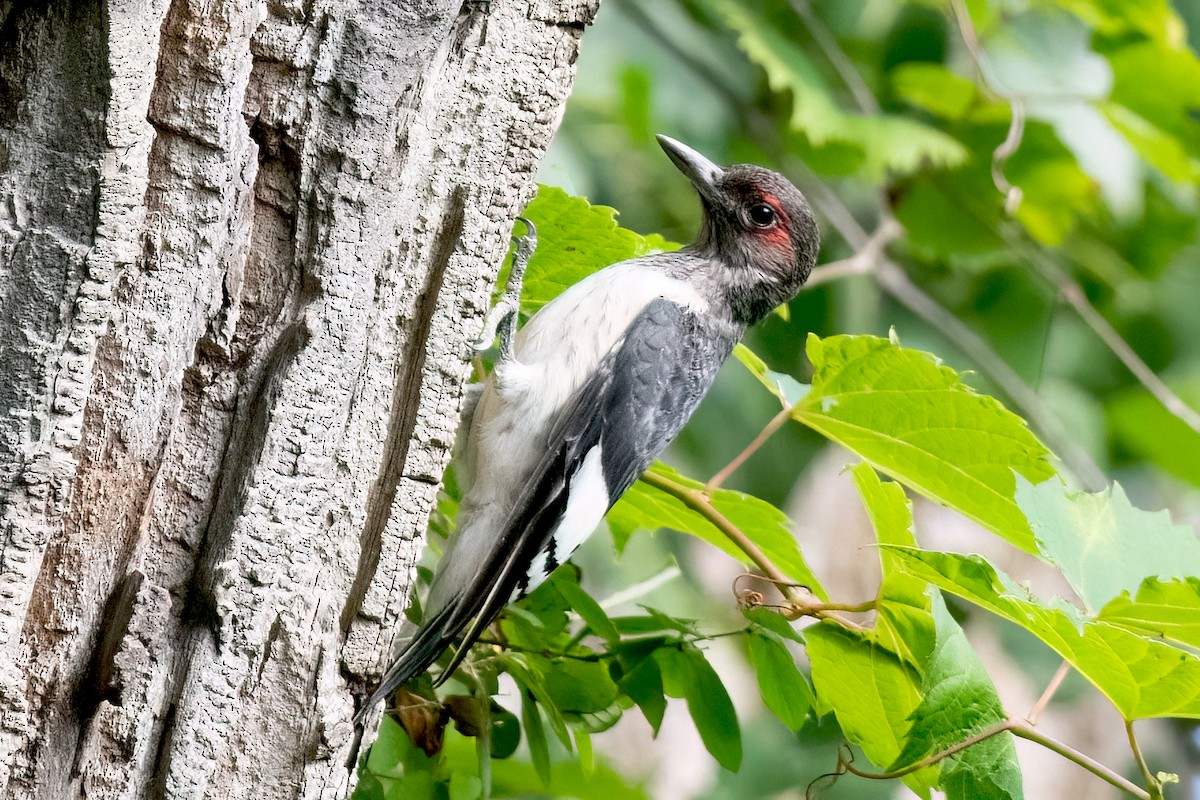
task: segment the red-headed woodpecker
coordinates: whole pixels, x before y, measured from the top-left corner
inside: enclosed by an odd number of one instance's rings
[[[676,252],[655,254],[615,264],[584,279],[538,311],[518,333],[513,347],[501,330],[501,359],[484,386],[469,423],[456,469],[463,492],[456,530],[437,569],[425,607],[424,622],[405,638],[395,659],[360,712],[359,717],[402,684],[424,672],[457,636],[462,638],[445,678],[506,603],[535,587],[568,558],[601,521],[605,513],[680,432],[746,328],[795,296],[816,262],[820,232],[804,195],[783,176],[755,165],[718,166],[694,150],[663,135],[658,142],[699,193],[704,211],[704,223],[696,242]]]

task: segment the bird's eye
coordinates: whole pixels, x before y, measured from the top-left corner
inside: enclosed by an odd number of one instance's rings
[[[764,203],[759,203],[750,207],[749,212],[749,217],[752,223],[759,227],[766,228],[775,224],[777,217],[776,213],[772,207]]]

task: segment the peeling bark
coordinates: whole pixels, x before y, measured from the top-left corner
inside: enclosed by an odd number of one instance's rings
[[[138,797],[342,798],[354,784],[353,698],[373,681],[390,651],[455,428],[471,342],[477,334],[515,213],[532,194],[534,169],[561,116],[581,35],[599,0],[409,0],[377,3],[342,0],[56,0],[0,3],[0,426],[0,798]]]

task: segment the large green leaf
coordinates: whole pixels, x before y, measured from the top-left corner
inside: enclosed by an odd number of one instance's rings
[[[870,761],[882,767],[894,762],[903,751],[910,715],[921,705],[920,674],[888,649],[879,645],[870,633],[850,631],[832,623],[821,623],[806,630],[806,651],[810,660],[817,707],[823,713],[833,712],[846,738],[859,747]],[[928,768],[906,776],[905,783],[923,797],[928,797],[937,775],[936,768]]]
[[[909,766],[1004,721],[1006,716],[991,679],[957,623],[949,614],[940,595],[934,594],[932,613],[936,631],[936,644],[924,673],[921,689],[923,696],[921,703],[914,712],[904,749],[890,768],[894,770]],[[1004,733],[982,741],[939,763],[941,787],[949,800],[1014,800],[1023,797],[1022,781],[1011,734]]]
[[[1069,493],[1060,481],[1051,480],[1035,486],[1020,480],[1015,498],[1029,520],[1043,555],[1060,568],[1089,611],[1096,611],[1123,592],[1134,594],[1145,578],[1182,579],[1200,574],[1200,541],[1191,527],[1172,524],[1166,511],[1146,512],[1132,506],[1119,483],[1099,493]]]
[[[914,547],[911,508],[902,488],[894,482],[883,482],[869,464],[859,463],[851,472],[881,544],[880,555],[883,578],[879,595],[877,621],[870,634],[873,643],[897,655],[908,669],[905,675],[920,676],[917,688],[921,700],[903,727],[902,749],[888,769],[894,770],[910,766],[1005,718],[992,682],[936,591],[931,598],[927,582],[901,571],[894,548]],[[1021,797],[1021,783],[1010,736],[978,744],[938,764],[939,784],[949,798],[990,798],[1009,799]],[[877,659],[871,668],[874,673],[889,662]]]
[[[877,619],[874,629],[875,640],[918,669],[928,660],[935,643],[935,631],[930,618],[930,604],[926,582],[897,569],[895,557],[889,549],[881,548],[878,553],[882,576],[877,605]],[[850,471],[875,531],[878,543],[913,548],[916,542],[912,532],[913,523],[911,506],[901,486],[894,482],[884,482],[870,465],[864,462],[854,466]]]
[[[1126,719],[1174,716],[1200,719],[1200,657],[1194,651],[1178,648],[1161,639],[1105,619],[1089,618],[1077,609],[1062,602],[1047,602],[1031,595],[981,557],[910,549],[894,548],[903,566],[912,574],[984,608],[1030,631],[1068,661],[1112,701]]]
[[[824,598],[823,590],[803,559],[786,515],[769,503],[741,492],[719,489],[711,493],[710,500],[713,507],[750,538],[784,574]],[[627,491],[608,514],[607,521],[619,541],[637,529],[653,530],[668,528],[693,535],[716,546],[743,563],[751,564],[749,557],[703,515],[689,508],[675,497],[639,481]],[[703,490],[704,484],[686,477],[662,463],[657,463],[648,471],[691,490]]]
[[[815,371],[811,390],[795,408],[794,418],[844,446],[912,489],[967,516],[1020,548],[1036,553],[1035,541],[1027,521],[1014,500],[1017,473],[1036,483],[1054,474],[1047,460],[1048,452],[1022,421],[991,397],[978,394],[962,382],[958,373],[942,364],[930,354],[903,348],[887,340],[869,336],[834,336],[823,340],[810,334],[807,351]]]

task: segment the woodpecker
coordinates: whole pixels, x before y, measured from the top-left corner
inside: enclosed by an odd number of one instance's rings
[[[461,644],[441,678],[451,675],[470,647],[505,604],[538,586],[598,526],[606,512],[677,435],[710,387],[719,368],[747,328],[796,295],[816,262],[820,234],[805,196],[781,174],[753,165],[739,164],[723,168],[676,140],[658,135],[659,145],[698,192],[704,212],[702,228],[693,244],[675,252],[654,254],[614,264],[577,283],[534,314],[512,342],[515,309],[510,298],[500,330],[500,358],[463,427],[467,436],[456,465],[463,494],[457,524],[433,579],[422,623],[403,638],[400,651],[356,719],[403,684],[424,672],[457,636]]]

